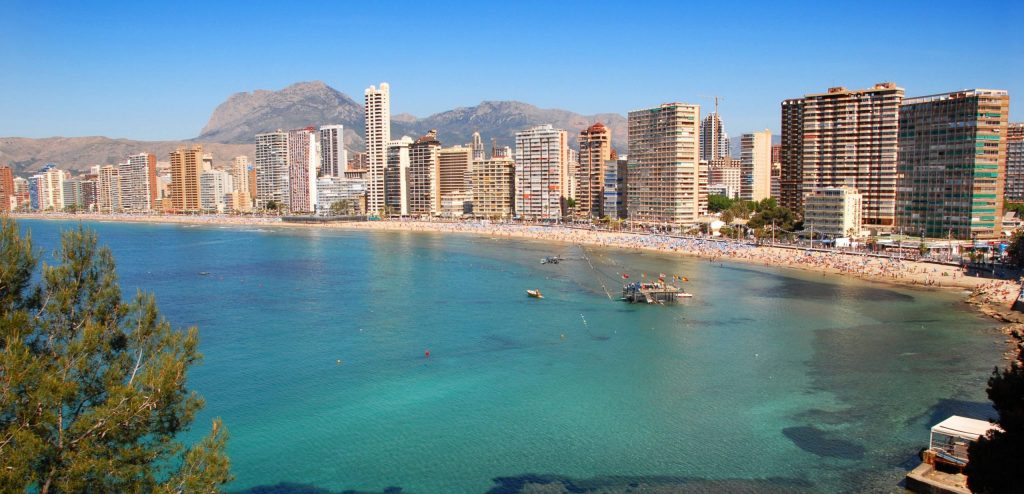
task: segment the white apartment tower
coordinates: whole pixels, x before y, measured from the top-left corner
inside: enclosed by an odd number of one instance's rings
[[[560,219],[562,215],[562,198],[567,187],[568,155],[567,134],[565,130],[555,129],[551,124],[533,127],[516,133],[515,164],[515,211],[521,217],[528,219]]]
[[[403,216],[409,215],[409,181],[410,147],[413,143],[412,137],[404,136],[400,139],[390,142],[387,149],[387,159],[385,175],[386,203],[392,214],[397,214]]]
[[[118,173],[120,180],[120,200],[121,208],[126,211],[147,211],[151,209],[150,170],[150,155],[145,153],[129,156],[126,162],[118,165]]]
[[[730,142],[724,127],[724,123],[717,112],[709,114],[705,117],[700,126],[700,159],[705,160],[709,162],[729,155],[730,151]]]
[[[321,152],[321,165],[319,175],[324,176],[339,177],[343,177],[344,172],[348,171],[348,161],[347,152],[344,145],[344,127],[341,125],[324,125],[319,128]]]
[[[256,156],[255,163],[257,196],[256,201],[258,208],[265,208],[272,201],[280,208],[287,205],[289,198],[288,139],[288,132],[278,131],[266,133],[256,135]]]
[[[385,174],[387,150],[387,145],[391,141],[390,118],[389,83],[381,82],[379,89],[371,86],[364,91],[365,101],[365,138],[368,168],[367,172],[367,211],[371,214],[378,214],[385,207]]]

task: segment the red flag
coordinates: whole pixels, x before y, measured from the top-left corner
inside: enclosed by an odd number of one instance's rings
[[[629,277],[630,276],[626,273],[622,273],[622,278],[624,279],[628,279]]]

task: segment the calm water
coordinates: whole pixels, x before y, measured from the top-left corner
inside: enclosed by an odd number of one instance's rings
[[[190,384],[208,399],[194,435],[206,433],[211,416],[221,416],[231,431],[230,450],[238,491],[277,485],[276,492],[379,491],[396,486],[403,492],[512,492],[529,483],[557,483],[568,489],[600,488],[614,493],[636,485],[668,486],[671,491],[780,492],[893,491],[925,442],[929,425],[952,413],[986,416],[984,383],[1002,348],[993,324],[968,312],[955,295],[914,291],[790,271],[621,251],[449,235],[90,223],[115,253],[125,294],[139,287],[155,292],[162,312],[177,326],[199,325],[205,362],[191,372]],[[684,274],[696,298],[674,307],[629,306],[607,298],[602,283],[614,293],[621,272]],[[48,253],[56,245],[58,232],[73,223],[22,221]],[[556,266],[538,264],[542,256],[556,254],[578,259],[586,252],[594,263],[572,259]],[[525,297],[526,288],[541,288],[546,298],[540,301]]]

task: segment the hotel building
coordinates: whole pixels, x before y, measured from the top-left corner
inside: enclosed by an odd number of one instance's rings
[[[440,200],[444,201],[448,196],[460,195],[467,191],[467,183],[469,170],[472,162],[473,151],[471,147],[457,146],[440,149],[439,154],[439,188]]]
[[[803,199],[808,191],[826,187],[854,187],[863,195],[863,226],[890,231],[895,223],[899,110],[905,90],[888,81],[863,90],[851,90],[841,87],[830,88],[828,92],[782,101],[782,145],[780,191],[780,204],[803,215]]]
[[[482,217],[507,219],[513,215],[514,195],[514,184],[515,162],[510,158],[493,158],[473,162],[470,174],[470,187],[472,194],[474,215]]]
[[[740,199],[747,201],[758,201],[771,197],[771,159],[772,151],[770,130],[745,134],[741,135],[741,152],[740,161],[742,172],[742,177],[740,191]]]
[[[408,201],[409,214],[415,216],[424,216],[440,214],[441,208],[440,180],[440,155],[441,143],[437,139],[435,130],[432,130],[409,146]]]
[[[316,128],[311,127],[288,131],[288,176],[289,196],[288,207],[291,213],[307,213],[315,211],[317,170],[320,157]]]
[[[201,145],[197,145],[192,148],[179,148],[175,151],[170,153],[171,189],[171,206],[170,211],[178,213],[187,212],[197,212],[201,210],[200,174],[202,173],[203,161],[203,149]]]
[[[899,191],[897,208],[898,226],[905,232],[931,237],[976,238],[994,238],[1000,236],[1006,166],[1009,96],[1005,90],[971,89],[904,100],[899,115]]]
[[[319,176],[343,177],[344,172],[348,171],[348,158],[344,143],[344,127],[341,125],[324,125],[319,128],[320,158]]]
[[[409,175],[410,157],[409,153],[413,140],[407,136],[389,143],[387,151],[387,164],[385,172],[386,205],[390,213],[405,216],[409,216]]]
[[[1006,201],[1020,203],[1024,203],[1024,123],[1012,123],[1008,125],[1007,138],[1006,176],[1004,197]]]
[[[385,176],[387,145],[391,141],[390,118],[389,83],[380,83],[379,89],[371,86],[364,91],[365,101],[365,138],[367,161],[367,205],[368,213],[373,214],[379,213],[385,207]]]
[[[699,159],[710,162],[730,155],[730,141],[724,128],[724,124],[719,114],[716,112],[706,116],[701,123],[700,128],[700,155]]]
[[[630,112],[628,116],[628,215],[630,220],[642,224],[690,225],[697,222],[701,208],[700,176],[698,138],[700,106],[680,103],[667,103],[659,106]]]
[[[581,131],[578,137],[579,151],[578,158],[579,164],[576,179],[576,207],[580,214],[592,218],[597,218],[601,217],[603,210],[605,170],[605,165],[611,158],[611,133],[607,127],[599,122]]]
[[[862,196],[853,187],[826,187],[811,191],[804,198],[805,209],[803,222],[805,231],[831,238],[854,236],[858,236],[861,228],[862,221]]]
[[[515,214],[522,218],[536,220],[556,220],[562,218],[563,193],[567,189],[568,149],[566,130],[556,129],[549,124],[534,127],[516,133],[515,158]]]
[[[256,197],[256,208],[265,209],[271,201],[280,209],[288,205],[289,197],[288,133],[280,130],[256,135],[255,173]]]
[[[142,153],[129,156],[126,162],[118,165],[118,173],[121,187],[120,198],[121,210],[128,211],[140,212],[151,210],[154,202],[154,194],[156,187],[156,155],[147,153]]]

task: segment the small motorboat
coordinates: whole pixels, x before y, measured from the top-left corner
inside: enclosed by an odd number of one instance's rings
[[[542,300],[543,296],[538,288],[537,290],[526,290],[527,295],[532,298],[537,298]]]
[[[676,294],[677,298],[692,298],[693,296],[691,293],[683,292]]]
[[[557,256],[551,256],[543,258],[542,258],[540,262],[542,264],[558,264],[560,260],[562,259]]]

